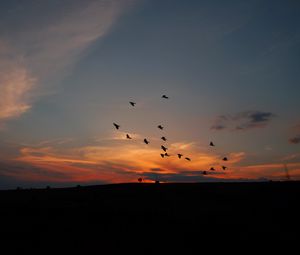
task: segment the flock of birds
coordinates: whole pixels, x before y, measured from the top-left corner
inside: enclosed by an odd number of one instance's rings
[[[168,149],[166,146],[162,145],[161,144],[162,153],[160,153],[161,158],[169,157],[172,156],[168,153]],[[118,130],[119,130],[121,126],[119,124],[115,123],[113,123],[114,127]],[[147,145],[151,142],[146,138],[144,138],[143,142]],[[136,103],[137,102],[130,101],[129,104],[133,107],[135,107]],[[180,153],[177,153],[177,156],[180,160],[184,155]],[[134,139],[129,135],[131,134],[126,134],[126,139],[130,139],[128,140]],[[165,129],[164,128],[162,125],[158,125],[157,128],[161,130]],[[165,142],[167,141],[167,138],[164,136],[163,137],[162,135],[161,140]],[[215,147],[215,144],[211,141],[208,146]],[[224,172],[227,168],[227,166],[223,165],[221,167]],[[162,98],[165,99],[169,99],[169,97],[165,95],[162,95]],[[191,158],[189,157],[184,157],[185,160],[190,161],[191,161]],[[212,167],[208,170],[212,171],[216,171],[217,170],[213,167]],[[209,173],[206,171],[202,171],[203,175],[207,175]],[[222,160],[225,162],[229,160],[227,159],[229,158],[225,157]],[[140,178],[137,180],[141,181],[142,179]]]

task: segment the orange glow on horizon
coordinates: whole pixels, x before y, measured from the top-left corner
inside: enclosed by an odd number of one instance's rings
[[[20,150],[20,156],[14,160],[18,162],[22,162],[42,170],[43,171],[29,171],[25,173],[13,173],[10,175],[23,180],[40,181],[67,182],[84,182],[101,181],[109,183],[132,182],[137,182],[137,177],[142,177],[145,182],[154,182],[154,177],[149,179],[149,173],[153,176],[158,176],[163,175],[167,176],[178,175],[195,176],[195,182],[197,182],[197,174],[202,171],[207,171],[208,175],[205,176],[201,175],[203,181],[205,178],[226,179],[244,179],[273,178],[278,179],[284,176],[282,164],[268,164],[248,166],[239,166],[239,164],[246,156],[245,152],[232,153],[228,155],[229,161],[225,163],[228,168],[225,171],[220,168],[223,164],[221,155],[205,152],[200,152],[194,147],[192,143],[186,144],[182,143],[170,144],[169,147],[171,157],[160,158],[161,150],[149,146],[145,147],[125,143],[117,148],[110,146],[86,146],[75,148],[65,149],[50,147],[25,147]],[[289,164],[291,168],[291,176],[300,176],[300,163]],[[179,159],[175,153],[175,148],[180,146],[182,153],[192,158],[190,162],[183,158]],[[209,171],[211,165],[215,167],[216,171]]]

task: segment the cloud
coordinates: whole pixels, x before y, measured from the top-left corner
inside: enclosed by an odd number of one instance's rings
[[[290,138],[289,141],[291,144],[299,144],[300,142],[300,135],[297,135],[297,136]]]
[[[195,143],[179,142],[172,143],[168,146],[171,157],[162,159],[160,156],[161,151],[160,146],[153,143],[147,146],[142,143],[129,142],[123,139],[119,140],[112,136],[111,143],[99,145],[96,140],[92,145],[88,140],[87,145],[77,142],[72,139],[65,140],[59,139],[48,141],[42,141],[34,145],[26,145],[20,146],[19,151],[20,154],[10,161],[12,171],[5,171],[0,169],[0,175],[3,175],[28,182],[39,181],[45,182],[70,183],[88,183],[98,180],[105,183],[128,182],[136,181],[138,177],[143,176],[146,180],[151,181],[155,180],[151,177],[155,174],[164,174],[167,180],[198,181],[198,176],[204,170],[208,170],[212,165],[216,167],[216,173],[212,173],[208,176],[214,179],[216,175],[221,174],[221,167],[222,159],[221,155],[199,151],[199,147]],[[246,153],[240,152],[229,154],[230,162],[228,166],[242,161]],[[178,158],[176,154],[179,149],[184,155],[192,158],[191,162]],[[23,171],[20,166],[24,166],[27,169]],[[19,170],[15,172],[17,164]]]
[[[252,111],[249,111],[241,113],[236,117],[237,120],[243,122],[235,127],[238,130],[245,130],[254,128],[258,128],[265,127],[271,120],[271,119],[276,116],[274,114],[270,112]]]
[[[226,164],[227,168],[225,172],[221,167],[225,163],[222,161],[223,155],[214,152],[202,150],[197,144],[178,141],[168,145],[170,158],[160,158],[161,149],[156,144],[146,145],[134,141],[116,140],[112,137],[113,143],[99,145],[98,141],[93,144],[89,140],[85,146],[81,141],[64,142],[60,139],[40,142],[35,145],[24,145],[19,148],[19,155],[9,161],[0,158],[0,175],[15,181],[21,181],[25,183],[44,183],[48,182],[59,185],[63,183],[68,185],[98,183],[136,182],[138,177],[142,177],[146,181],[150,182],[158,179],[162,181],[173,182],[224,181],[239,181],[272,179],[277,180],[285,178],[283,163],[278,163],[255,165],[250,165],[244,160],[248,157],[245,152],[235,152],[226,154],[229,160]],[[290,175],[295,179],[300,177],[300,163],[297,156],[290,156],[288,164]],[[184,155],[192,158],[191,162],[177,158],[176,153],[179,148]],[[217,171],[208,171],[213,166]],[[208,175],[203,176],[203,171],[207,171]]]
[[[0,124],[10,119],[19,117],[30,109],[36,98],[48,92],[46,90],[53,90],[53,84],[58,84],[63,77],[69,74],[74,65],[86,51],[92,43],[106,35],[118,18],[127,8],[134,1],[128,0],[100,0],[94,1],[88,0],[83,1],[79,4],[70,6],[64,6],[66,10],[64,13],[57,9],[51,15],[44,17],[39,14],[29,16],[34,10],[34,3],[26,5],[26,13],[28,13],[25,19],[30,25],[25,22],[22,18],[15,20],[19,23],[17,29],[5,36],[0,37]],[[68,5],[67,2],[61,5]]]
[[[224,124],[216,123],[210,128],[213,130],[217,130],[218,131],[226,129],[226,126]]]
[[[1,67],[0,76],[0,85],[1,83],[0,92],[0,123],[4,121],[9,119],[18,117],[27,111],[31,108],[30,101],[30,93],[34,87],[35,83],[35,79],[31,76],[25,68],[21,66],[16,66],[4,71]]]
[[[240,112],[234,115],[221,115],[216,118],[212,126],[211,127],[212,130],[214,130],[218,131],[227,129],[244,131],[257,128],[261,128],[266,127],[269,123],[276,115],[270,112],[256,111],[243,111],[245,112]]]
[[[35,85],[36,81],[32,75],[27,69],[24,65],[24,62],[22,58],[18,58],[14,53],[8,43],[0,39],[0,106],[0,125],[6,120],[18,117],[30,109],[30,94]]]
[[[245,159],[247,155],[243,152],[236,152],[227,154],[229,161],[225,163],[228,168],[224,172],[221,167],[223,163],[222,156],[216,153],[203,151],[197,146],[182,142],[177,142],[169,146],[171,157],[165,158],[160,157],[161,149],[155,145],[147,146],[143,144],[129,143],[123,140],[119,140],[109,145],[90,144],[86,145],[72,141],[70,145],[61,142],[61,138],[56,140],[40,142],[35,145],[27,146],[21,146],[19,150],[19,155],[10,160],[0,159],[0,175],[7,179],[8,177],[10,183],[17,183],[17,182],[34,184],[45,183],[74,185],[79,184],[102,183],[135,182],[138,177],[142,177],[147,181],[155,181],[156,179],[169,182],[175,181],[182,182],[215,181],[240,181],[264,179],[281,179],[285,177],[282,163],[278,163],[257,165],[245,165]],[[300,177],[300,164],[298,158],[293,157],[292,161],[288,165],[291,176],[295,179]],[[176,156],[176,148],[174,144],[179,146],[183,146],[182,153],[192,158],[191,162],[181,159]],[[209,171],[211,166],[215,167],[216,171]],[[208,175],[203,176],[203,171],[207,171]]]
[[[123,1],[117,0],[104,0],[92,1],[88,0],[83,2],[75,8],[69,9],[68,13],[63,13],[55,20],[48,21],[43,30],[34,30],[31,34],[31,39],[28,40],[35,46],[30,48],[31,52],[30,57],[30,63],[38,73],[47,76],[51,74],[63,71],[66,72],[66,68],[70,68],[93,42],[106,35],[121,13],[125,11],[128,4],[132,2],[128,0]],[[27,47],[24,51],[28,51]]]
[[[114,132],[110,138],[110,139],[117,140],[128,140],[126,136],[128,133],[132,139],[141,139],[141,135],[136,133],[131,133],[119,131],[118,132]],[[99,141],[101,141],[100,139]]]
[[[217,117],[214,122],[212,126],[211,127],[212,130],[216,130],[218,131],[223,130],[227,128],[226,123],[229,119],[230,121],[230,116],[222,115],[221,115]]]
[[[281,158],[282,161],[296,162],[300,161],[300,153],[292,153],[294,154],[290,154]]]
[[[284,180],[286,179],[286,175],[285,168],[283,163],[265,163],[267,164],[255,165],[250,165],[246,166],[236,167],[231,175],[232,178],[251,178],[249,179],[261,178],[277,180]],[[299,161],[297,162],[290,163],[286,166],[288,166],[289,173],[292,179],[295,180],[299,180],[300,176],[300,163]]]
[[[162,182],[200,182],[221,181],[217,179],[216,178],[207,176],[208,175],[203,175],[203,171],[185,171],[187,172],[175,173],[171,174],[159,173],[148,172],[143,174],[143,177],[149,180],[154,181],[158,180]],[[212,176],[219,174],[219,173],[210,172],[209,175]]]

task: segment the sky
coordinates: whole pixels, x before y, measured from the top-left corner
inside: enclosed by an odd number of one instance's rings
[[[49,185],[54,187],[129,182],[135,182],[141,176],[146,183],[158,180],[165,182],[257,181],[286,179],[285,164],[292,180],[300,179],[300,15],[300,2],[295,0],[250,0],[246,1],[196,0],[43,0],[5,0],[0,2],[0,189],[13,189],[17,187],[37,188]],[[161,145],[167,146],[170,157],[161,157]],[[120,124],[120,129],[116,130],[112,123]],[[147,146],[143,141],[144,137],[151,142]],[[184,155],[180,160],[177,156],[178,152]],[[166,142],[161,140],[162,135],[168,138]],[[137,103],[133,108],[129,101]],[[164,130],[156,128],[161,124]],[[126,139],[128,133],[133,139]],[[208,146],[212,140],[215,146]],[[169,98],[161,98],[165,93]]]

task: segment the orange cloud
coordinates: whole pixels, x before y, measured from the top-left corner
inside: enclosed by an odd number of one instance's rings
[[[145,181],[154,180],[154,176],[164,176],[171,179],[178,180],[191,180],[198,181],[200,174],[203,181],[207,178],[236,180],[237,179],[258,179],[262,178],[273,179],[282,179],[286,177],[282,163],[240,166],[247,155],[243,152],[231,153],[227,155],[230,160],[226,162],[222,161],[223,155],[211,152],[200,151],[196,144],[190,143],[179,142],[168,145],[170,157],[161,158],[160,154],[163,151],[153,143],[150,145],[131,143],[123,139],[115,141],[112,137],[110,145],[105,146],[93,145],[77,147],[60,147],[63,143],[59,140],[53,143],[48,142],[41,142],[39,146],[31,147],[23,147],[20,151],[20,156],[15,161],[29,165],[41,171],[30,171],[23,173],[18,173],[20,178],[37,181],[41,180],[45,180],[60,182],[75,182],[77,183],[98,181],[111,183],[136,181],[139,176],[144,177]],[[300,163],[290,163],[288,166],[290,171],[290,175],[294,178],[299,178],[300,174]],[[177,156],[177,152],[181,152],[184,156],[181,160]],[[209,173],[207,176],[201,176],[204,169]],[[192,159],[190,162],[184,159],[185,155]],[[224,171],[221,167],[224,164],[229,168]],[[217,171],[208,171],[212,165]]]
[[[3,122],[5,120],[18,117],[30,109],[30,94],[35,84],[35,79],[31,76],[26,68],[16,59],[11,59],[7,57],[1,59],[1,51],[0,54],[0,93],[0,122]]]
[[[106,35],[122,13],[131,6],[132,2],[128,0],[121,1],[115,0],[110,1],[87,1],[76,8],[69,8],[69,12],[62,15],[52,15],[56,18],[49,21],[47,24],[41,23],[37,20],[33,23],[40,24],[28,30],[21,29],[23,24],[19,24],[20,31],[16,31],[9,37],[0,39],[0,124],[9,119],[18,117],[28,111],[32,106],[33,101],[32,97],[37,95],[46,94],[45,89],[41,83],[55,83],[67,74],[78,60],[86,49],[96,40]],[[14,43],[20,40],[20,44]]]
[[[280,163],[274,163],[270,164],[251,165],[247,166],[234,166],[230,169],[229,174],[230,178],[237,179],[243,178],[244,179],[257,179],[261,178],[277,180],[285,180],[286,178],[285,169],[284,164]],[[292,163],[288,164],[289,173],[293,180],[294,179],[299,179],[300,175],[300,162],[298,163]],[[218,178],[222,178],[224,176],[220,175],[219,174]]]
[[[60,140],[58,140],[56,146],[48,141],[39,143],[39,146],[33,147],[23,147],[20,151],[20,156],[14,160],[25,163],[37,168],[46,170],[47,171],[27,175],[22,177],[36,180],[40,178],[44,180],[53,173],[64,176],[60,181],[66,181],[66,177],[70,181],[80,181],[82,182],[100,180],[108,182],[113,182],[136,181],[138,176],[142,176],[146,173],[175,174],[180,174],[189,172],[207,170],[212,166],[221,165],[221,156],[197,151],[197,147],[192,143],[175,143],[168,145],[170,157],[161,158],[160,154],[163,151],[158,147],[141,144],[136,144],[130,143],[121,139],[116,145],[102,146],[85,146],[76,148],[60,148]],[[234,153],[229,155],[233,163],[238,162],[244,157],[244,153]],[[185,155],[182,159],[177,158],[177,151]],[[184,159],[186,155],[193,160],[190,162]],[[55,176],[55,180],[59,182],[59,177]],[[44,148],[43,145],[49,145]]]

